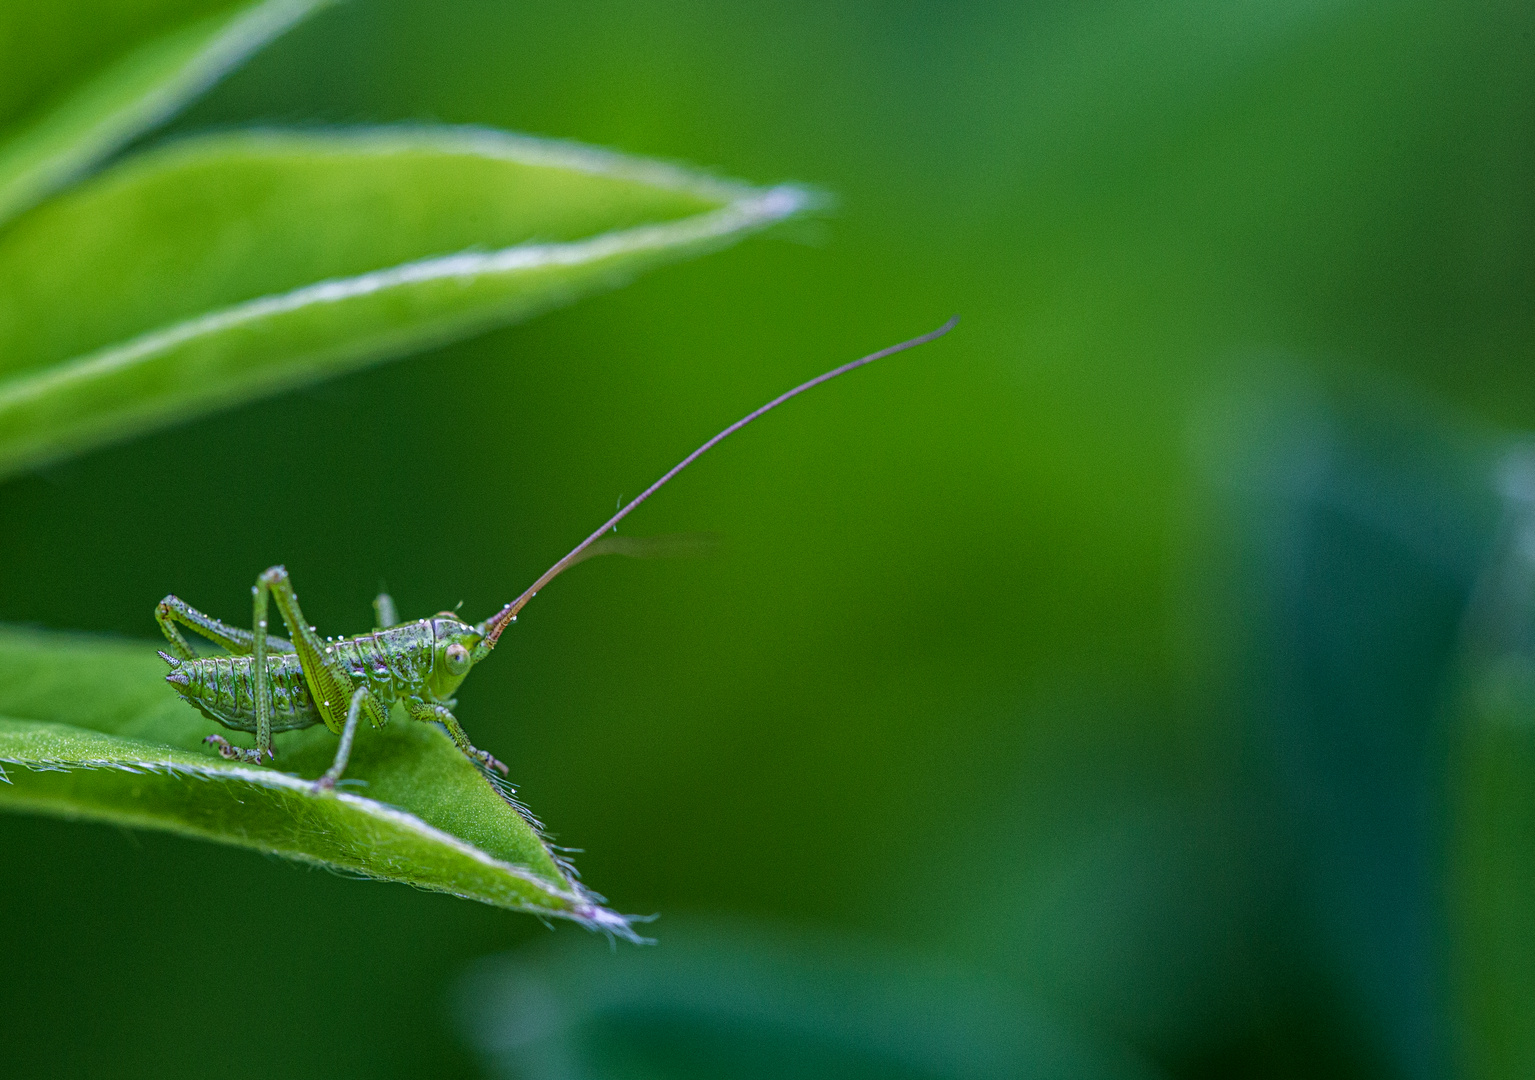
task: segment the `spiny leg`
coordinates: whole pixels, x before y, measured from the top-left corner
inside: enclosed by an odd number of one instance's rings
[[[220,646],[233,655],[251,655],[254,650],[253,634],[249,631],[225,623],[201,612],[173,595],[168,595],[157,605],[155,617],[177,657],[183,660],[195,659],[196,654],[175,624],[179,623]],[[268,635],[267,648],[275,652],[293,652],[293,646],[285,639]]]
[[[297,653],[311,696],[323,722],[336,734],[342,734],[356,689],[349,671],[334,655],[332,649],[304,619],[287,571],[283,566],[274,566],[259,575],[255,589],[255,647],[253,651],[253,677],[256,689],[257,733],[259,746],[265,731],[266,747],[270,747],[271,701],[271,681],[267,673],[265,641],[268,595],[274,600],[292,638],[293,649]],[[374,726],[383,727],[387,722],[387,715],[370,692],[362,701],[362,708]]]
[[[220,735],[209,735],[202,741],[213,746],[223,759],[255,763],[272,757],[270,688],[268,684],[265,657],[269,641],[265,616],[265,596],[258,590],[256,596],[255,631],[246,639],[253,655],[252,678],[258,721],[255,747],[251,749],[235,747]],[[187,650],[183,659],[192,659],[193,653],[179,634],[174,632],[173,621],[180,621],[213,640],[220,641],[216,634],[220,632],[232,652],[241,644],[243,633],[205,616],[170,595],[157,607],[157,617],[175,648]]]
[[[272,709],[270,679],[267,658],[268,619],[267,615],[268,591],[263,582],[264,574],[253,588],[253,623],[252,676],[257,724],[256,749],[258,761],[263,752],[270,758],[274,756],[272,749]]]
[[[493,769],[505,777],[509,772],[508,767],[488,753],[474,747],[460,724],[450,711],[442,705],[422,702],[407,702],[407,708],[412,719],[425,722],[441,722],[459,749],[471,760],[489,769]]]
[[[226,760],[239,761],[250,763],[259,763],[262,757],[260,748],[246,749],[235,746],[222,736],[215,734],[204,737],[204,743],[215,747],[220,756]]]
[[[232,626],[203,613],[173,595],[167,595],[156,607],[156,619],[177,657],[183,661],[195,659],[197,655],[175,624],[181,624],[237,656],[251,655],[256,649],[255,637],[251,632]],[[257,748],[248,750],[233,746],[221,735],[210,735],[203,741],[217,748],[219,755],[227,760],[259,762],[262,757],[260,738]],[[263,644],[275,652],[293,652],[293,647],[286,639],[268,635]],[[269,732],[265,752],[271,757]],[[167,657],[174,669],[176,662]]]
[[[368,704],[372,699],[372,694],[366,685],[357,688],[352,697],[349,705],[346,722],[341,735],[337,752],[332,767],[315,782],[312,789],[316,792],[333,790],[343,774],[348,763],[358,722]]]

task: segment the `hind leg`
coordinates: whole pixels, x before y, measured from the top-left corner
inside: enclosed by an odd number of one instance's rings
[[[344,736],[348,728],[348,717],[358,708],[378,728],[387,724],[388,715],[370,692],[359,695],[351,674],[335,656],[332,649],[305,620],[287,570],[276,565],[259,574],[254,591],[254,619],[252,660],[258,747],[270,753],[273,710],[271,681],[267,664],[268,599],[274,603],[292,638],[292,650],[297,654],[317,712],[328,728],[339,736]],[[350,753],[350,741],[344,747]]]
[[[254,653],[254,636],[252,632],[230,625],[203,613],[173,595],[168,595],[157,605],[155,618],[177,657],[182,660],[193,659],[196,655],[177,627],[178,623],[220,646],[233,655],[244,656]],[[267,649],[273,652],[293,652],[293,645],[283,638],[267,635]]]
[[[204,738],[203,742],[214,747],[220,756],[226,760],[248,763],[260,763],[262,759],[262,751],[258,748],[247,749],[235,746],[222,736],[215,734]],[[269,759],[273,755],[269,747],[266,755]]]

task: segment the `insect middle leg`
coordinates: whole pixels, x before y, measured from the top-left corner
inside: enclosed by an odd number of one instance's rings
[[[359,686],[354,693],[349,704],[347,719],[341,735],[337,752],[332,767],[314,783],[313,788],[315,792],[332,790],[343,774],[349,759],[359,719],[367,709],[369,702],[373,700],[370,690],[365,686]]]

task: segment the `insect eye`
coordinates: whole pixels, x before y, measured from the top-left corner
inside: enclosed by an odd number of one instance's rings
[[[445,651],[445,658],[448,671],[455,676],[465,673],[470,667],[470,653],[462,644],[456,643],[449,644]]]

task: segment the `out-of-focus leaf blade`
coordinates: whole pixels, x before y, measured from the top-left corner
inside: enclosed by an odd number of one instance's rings
[[[455,1013],[467,1043],[480,1052],[488,1074],[520,1080],[583,1080],[600,1077],[728,1076],[733,1079],[874,1077],[934,1080],[1153,1080],[1162,1074],[1107,1032],[1081,1030],[1053,1009],[983,972],[966,970],[961,961],[807,930],[682,917],[660,923],[660,948],[614,954],[571,939],[544,939],[514,952],[479,959],[459,981]]]
[[[387,728],[361,732],[344,787],[333,795],[313,794],[306,779],[324,771],[336,742],[322,727],[278,736],[277,763],[285,770],[225,762],[200,743],[215,726],[184,704],[163,684],[164,667],[149,644],[0,627],[0,808],[164,830],[260,850],[361,875],[442,891],[504,907],[564,918],[630,937],[627,921],[609,911],[579,885],[519,810],[433,726],[412,722],[399,713]]]
[[[0,238],[0,474],[227,405],[515,321],[664,263],[724,245],[804,209],[808,196],[796,188],[754,188],[605,152],[478,129],[403,128],[327,134],[243,133],[190,140],[129,160],[17,220]]]
[[[13,122],[0,143],[0,223],[11,218],[95,166],[138,135],[164,121],[277,36],[333,0],[265,0],[261,3],[238,5],[211,15],[200,14],[175,29],[140,43],[51,97],[36,113]],[[29,47],[26,40],[11,40],[7,54]]]
[[[1455,797],[1450,869],[1459,1019],[1465,1034],[1466,1074],[1485,1080],[1509,1080],[1529,1076],[1535,1067],[1535,1032],[1529,1020],[1535,1005],[1535,940],[1529,932],[1530,912],[1535,902],[1535,861],[1530,842],[1535,832],[1535,544],[1535,458],[1526,447],[1506,454],[1499,472],[1504,517],[1493,552],[1484,567],[1462,636],[1460,692],[1451,775]]]

